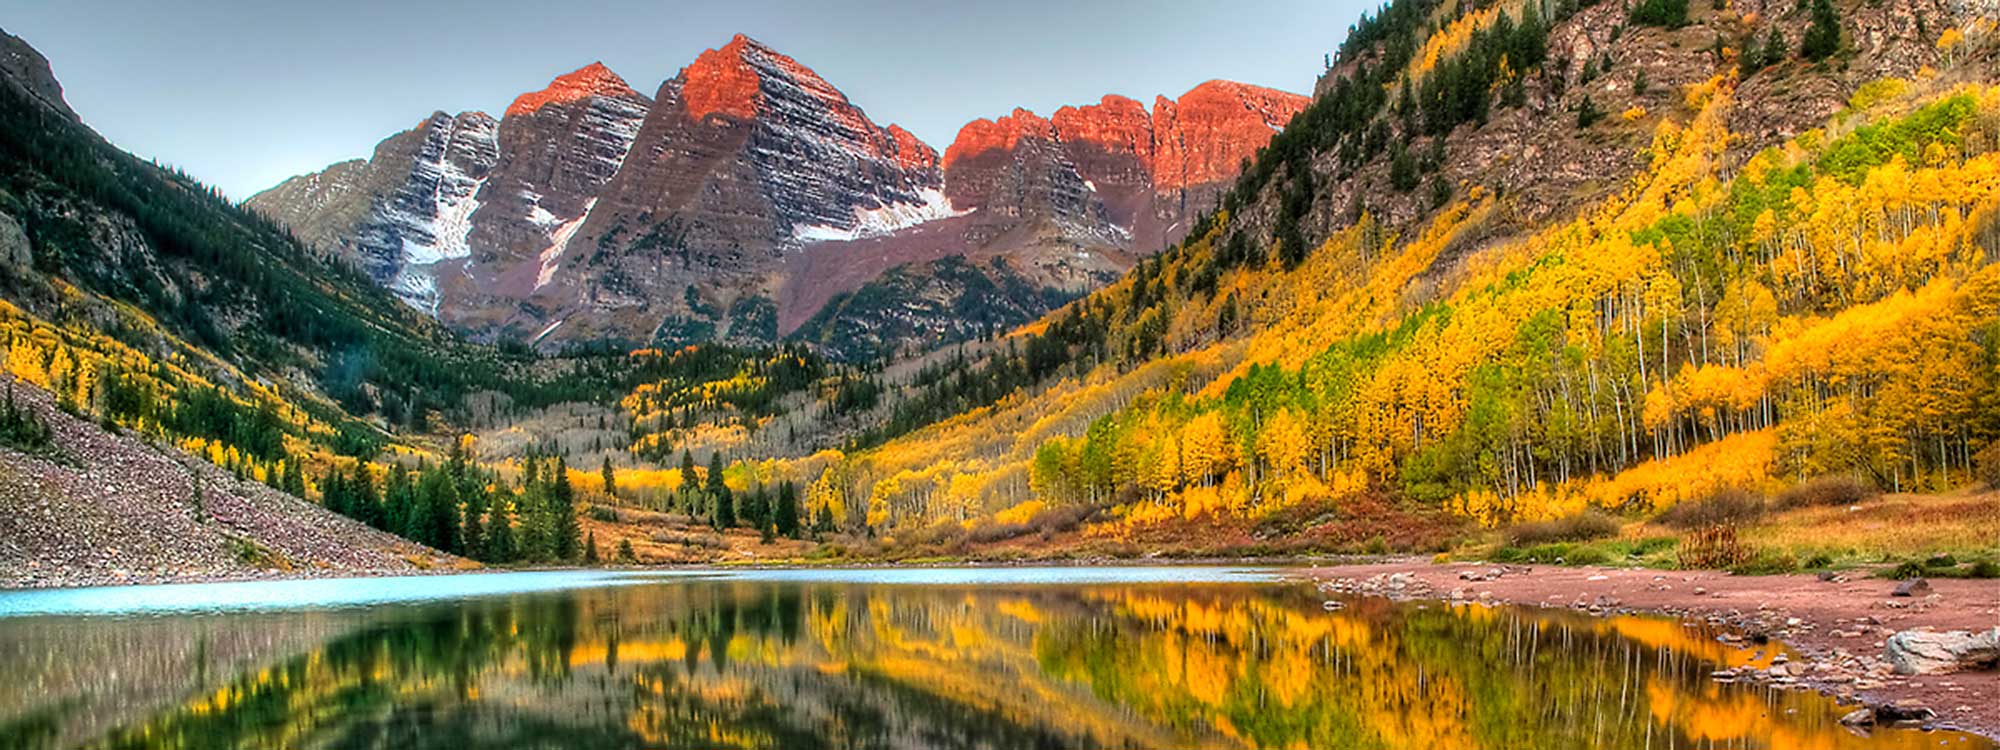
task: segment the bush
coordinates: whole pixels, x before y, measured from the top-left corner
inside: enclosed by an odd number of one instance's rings
[[[1751,551],[1739,542],[1733,527],[1718,525],[1703,528],[1690,534],[1679,546],[1677,552],[1677,564],[1682,569],[1733,569],[1750,561],[1752,557]]]
[[[1754,557],[1729,568],[1732,573],[1738,575],[1773,575],[1795,572],[1799,567],[1798,561],[1790,553],[1775,553],[1766,551],[1758,553]]]
[[[619,515],[617,510],[610,507],[599,505],[592,505],[588,511],[588,516],[594,520],[601,522],[611,523],[615,523],[619,521]]]
[[[1592,510],[1563,518],[1515,525],[1504,532],[1509,546],[1520,547],[1530,546],[1552,542],[1573,541],[1584,541],[1611,536],[1619,531],[1621,525],[1617,520],[1602,513]]]
[[[1736,525],[1761,518],[1766,511],[1766,502],[1759,496],[1741,488],[1723,488],[1702,498],[1677,504],[1655,517],[1656,522],[1675,528],[1686,530],[1708,527]]]
[[[1881,492],[1872,485],[1844,475],[1834,475],[1814,478],[1788,488],[1775,497],[1777,506],[1786,509],[1805,507],[1825,507],[1853,505],[1879,496]]]

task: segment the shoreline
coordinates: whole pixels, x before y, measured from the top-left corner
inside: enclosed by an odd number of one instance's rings
[[[2000,740],[2000,670],[1907,676],[1892,674],[1884,658],[1884,640],[1893,633],[1914,629],[1978,631],[2000,626],[2000,580],[1931,579],[1929,595],[1905,598],[1891,597],[1898,581],[1863,577],[1823,579],[1805,575],[1735,576],[1726,572],[1405,561],[1312,567],[1302,575],[1324,594],[1379,596],[1400,600],[1572,609],[1598,616],[1657,615],[1726,628],[1741,635],[1731,646],[1767,639],[1788,647],[1797,658],[1775,673],[1751,668],[1717,671],[1716,680],[1767,685],[1775,689],[1810,689],[1832,697],[1844,705],[1884,706],[1912,700],[1937,713],[1925,727],[1965,731]]]
[[[1878,706],[1913,700],[1937,712],[1928,726],[1966,731],[2000,740],[2000,671],[1908,676],[1891,674],[1883,657],[1883,639],[1896,632],[1913,629],[1978,631],[2000,625],[2000,580],[1933,579],[1929,595],[1907,598],[1890,597],[1897,581],[1864,577],[1823,579],[1808,575],[1736,576],[1725,572],[1477,563],[1434,563],[1424,559],[1359,557],[990,560],[733,562],[634,566],[545,566],[379,570],[336,569],[273,571],[260,575],[172,574],[127,576],[86,576],[52,585],[0,587],[0,594],[103,587],[410,577],[568,571],[608,572],[934,568],[1031,568],[1232,566],[1289,568],[1285,578],[1316,587],[1323,594],[1373,596],[1403,600],[1571,609],[1598,616],[1653,615],[1724,627],[1748,640],[1777,640],[1798,656],[1781,675],[1752,669],[1718,671],[1718,681],[1762,683],[1776,689],[1811,689],[1845,703]]]

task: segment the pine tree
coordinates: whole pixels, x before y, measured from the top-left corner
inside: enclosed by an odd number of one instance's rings
[[[1768,67],[1782,63],[1789,58],[1790,54],[1786,39],[1778,28],[1773,27],[1762,52],[1761,60],[1758,68]]]
[[[377,492],[367,463],[357,462],[351,479],[346,482],[344,489],[347,494],[349,506],[353,511],[356,519],[378,529],[387,529],[386,516],[383,500]]]
[[[712,453],[706,481],[706,494],[712,508],[711,523],[716,529],[728,529],[736,524],[733,498],[724,480],[724,471],[720,451]]]
[[[795,538],[800,534],[798,496],[795,484],[788,480],[780,484],[777,495],[773,526],[778,534],[791,538]]]
[[[391,465],[384,495],[385,513],[384,524],[385,530],[406,538],[415,539],[415,517],[411,483],[407,469],[399,463]]]
[[[556,559],[566,561],[576,559],[581,533],[574,503],[575,499],[564,458],[558,457],[553,468],[548,495],[548,510],[552,532],[552,553]]]
[[[598,545],[595,536],[595,532],[591,531],[588,536],[583,547],[584,551],[584,563],[591,565],[596,565],[599,561]]]
[[[769,526],[769,517],[768,513],[769,499],[766,488],[762,485],[758,485],[753,492],[747,494],[738,513],[739,518],[745,525],[761,530]]]
[[[515,508],[520,520],[519,555],[522,559],[541,561],[551,559],[554,554],[554,533],[548,500],[548,487],[541,477],[541,459],[533,454],[524,459],[524,477]]]
[[[831,509],[831,503],[821,505],[813,529],[816,534],[833,532],[837,527]]]
[[[601,468],[601,476],[604,489],[604,493],[607,497],[616,499],[617,495],[615,473],[612,465],[607,455],[603,460]]]
[[[680,483],[677,489],[678,504],[691,515],[699,515],[700,511],[695,508],[698,504],[691,501],[697,494],[695,463],[690,451],[684,447],[680,463]]]
[[[322,506],[334,513],[350,517],[354,515],[349,507],[348,495],[344,490],[342,478],[335,468],[329,468],[322,480],[320,485]]]
[[[417,524],[418,539],[438,550],[456,553],[464,553],[460,534],[459,501],[456,484],[452,479],[448,467],[437,467],[423,471],[418,486],[418,509],[420,518]]]
[[[619,562],[629,564],[636,562],[636,556],[629,538],[621,538],[617,548],[617,558]]]
[[[486,535],[483,561],[491,563],[508,563],[517,559],[518,553],[515,544],[515,537],[511,514],[508,509],[513,501],[512,493],[503,488],[501,493],[492,498],[488,508],[488,517],[485,524]]]
[[[1805,58],[1817,62],[1830,57],[1838,51],[1841,43],[1841,29],[1839,15],[1830,0],[1814,0],[1812,7],[1812,21],[1801,42],[1800,52]]]

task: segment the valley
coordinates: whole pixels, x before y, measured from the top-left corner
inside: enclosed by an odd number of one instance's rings
[[[1,555],[12,586],[541,566],[1263,559],[1381,556],[1841,575],[1991,577],[2000,422],[2000,33],[1982,1],[1642,3],[1401,0],[1363,17],[1331,50],[1311,97],[1218,80],[1146,104],[1128,97],[971,120],[943,150],[870,116],[806,64],[744,34],[703,52],[648,94],[599,62],[565,73],[493,115],[437,112],[352,160],[231,203],[195,178],[119,151],[67,107],[53,69],[25,40],[7,36],[0,183],[3,367],[25,406],[8,418]],[[144,463],[138,490],[104,480],[109,454]]]

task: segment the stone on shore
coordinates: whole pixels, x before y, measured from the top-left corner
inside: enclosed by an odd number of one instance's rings
[[[1893,634],[1885,643],[1886,656],[1896,673],[1904,675],[1947,674],[1960,671],[1990,669],[2000,666],[2000,626],[1976,633],[1960,631],[1940,632],[1910,630]]]

